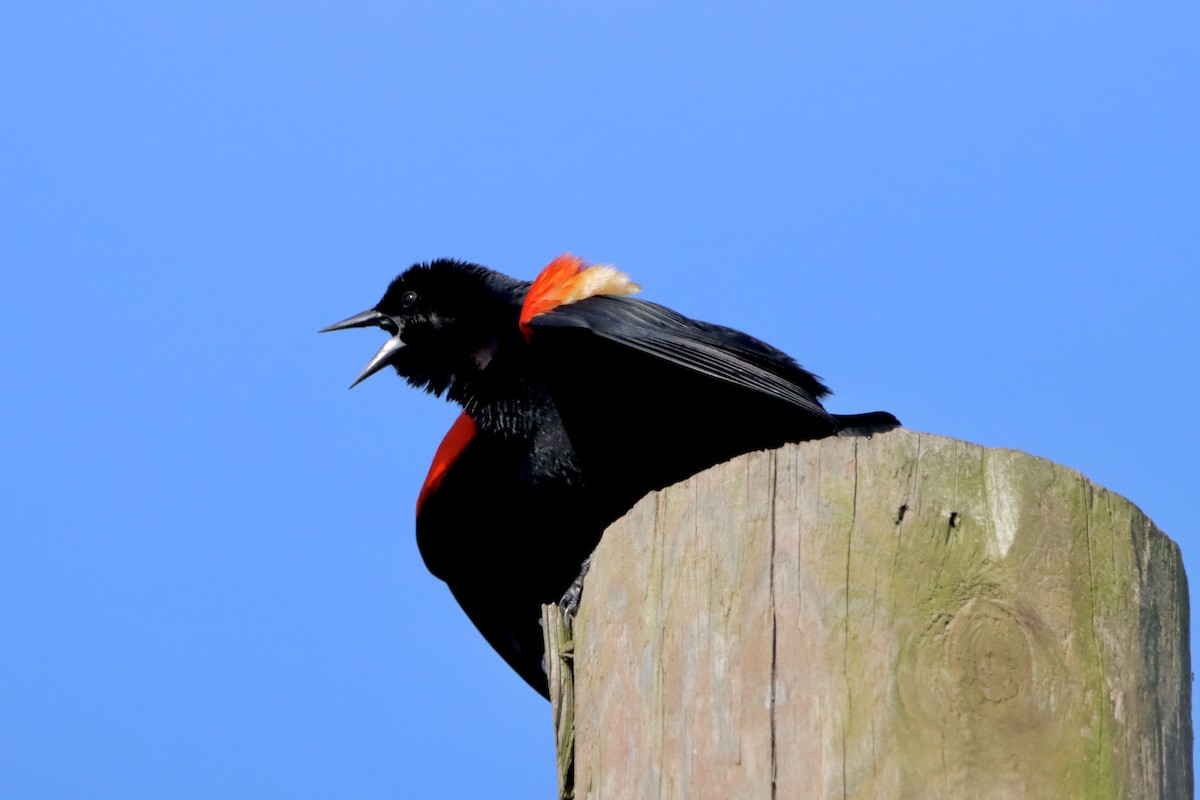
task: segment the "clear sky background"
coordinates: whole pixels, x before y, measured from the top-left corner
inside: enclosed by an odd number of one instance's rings
[[[384,374],[347,393],[346,387],[384,338],[378,331],[317,337],[316,329],[374,304],[390,278],[411,262],[451,255],[527,278],[564,249],[627,269],[652,301],[751,332],[788,351],[834,386],[833,411],[893,410],[909,427],[1049,457],[1134,500],[1181,545],[1193,581],[1199,574],[1200,9],[1195,3],[707,3],[703,2],[51,3],[7,0],[0,9],[0,355],[0,796],[7,798],[551,798],[554,784],[550,710],[491,652],[416,553],[412,509],[426,466],[456,410]]]

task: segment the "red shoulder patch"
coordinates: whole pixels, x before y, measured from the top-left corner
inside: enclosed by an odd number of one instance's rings
[[[583,260],[569,254],[563,254],[551,261],[536,278],[525,298],[520,317],[520,323],[523,329],[527,329],[528,323],[533,317],[551,310],[563,304],[563,296],[567,293],[570,283],[585,267]]]
[[[436,451],[432,464],[418,496],[415,513],[419,516],[425,500],[437,490],[453,462],[459,457],[476,434],[477,428],[473,420],[464,412],[455,421]]]
[[[570,254],[562,254],[547,265],[534,281],[525,298],[520,316],[520,325],[525,338],[529,339],[532,333],[529,323],[534,317],[560,307],[597,295],[630,295],[640,290],[640,286],[632,282],[626,274],[609,265],[590,265]]]

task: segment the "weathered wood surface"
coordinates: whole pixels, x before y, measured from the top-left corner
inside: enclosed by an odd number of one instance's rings
[[[554,720],[557,780],[559,800],[574,800],[574,748],[573,635],[571,626],[556,603],[542,606],[542,622],[545,660],[552,714]]]
[[[829,439],[742,457],[645,499],[607,533],[595,555],[574,629],[575,792],[578,798],[687,798],[1185,798],[1193,796],[1187,588],[1178,548],[1133,505],[1068,469],[1028,455],[903,430],[872,438]]]

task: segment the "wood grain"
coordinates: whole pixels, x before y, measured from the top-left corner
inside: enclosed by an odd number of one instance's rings
[[[1024,454],[903,430],[871,438],[834,438],[744,456],[647,497],[607,532],[594,557],[574,631],[574,791],[579,798],[1177,798],[1193,796],[1187,587],[1178,548],[1133,505],[1064,467]]]

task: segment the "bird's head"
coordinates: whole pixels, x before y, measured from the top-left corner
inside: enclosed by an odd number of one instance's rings
[[[486,368],[504,342],[519,339],[518,317],[528,284],[477,265],[445,259],[410,267],[392,281],[381,300],[372,308],[327,327],[320,332],[377,326],[391,335],[354,381],[353,386],[390,365],[410,383],[437,394],[449,391],[452,396]]]

